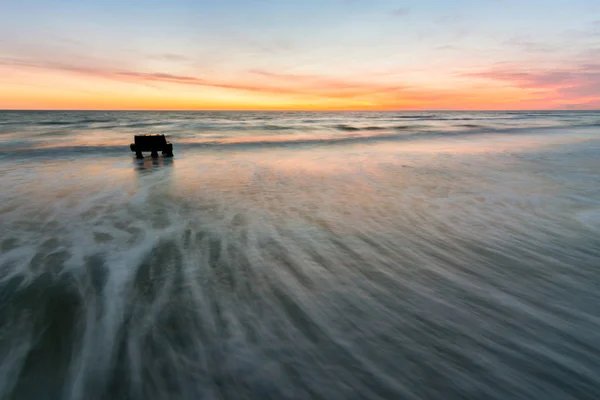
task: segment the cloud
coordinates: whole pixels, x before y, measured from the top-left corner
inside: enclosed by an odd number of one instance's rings
[[[95,75],[103,75],[108,76],[111,74],[100,68],[82,66],[78,66],[52,61],[38,61],[25,59],[6,57],[0,57],[0,66],[11,66],[53,70],[58,70]]]
[[[481,104],[481,99],[495,96],[494,92],[480,93],[466,93],[460,89],[452,90],[437,90],[433,88],[415,88],[391,78],[386,82],[362,80],[358,78],[338,78],[320,75],[284,73],[265,70],[241,70],[235,80],[221,80],[214,77],[183,75],[161,72],[150,72],[82,67],[49,62],[0,58],[0,64],[44,70],[52,70],[66,73],[81,74],[91,78],[99,78],[153,87],[157,90],[165,90],[163,84],[215,88],[277,96],[286,102],[297,101],[301,104],[306,101],[324,107],[391,109],[440,109],[444,108],[453,109],[464,107],[469,100],[474,104]],[[166,90],[177,92],[175,88],[170,87]]]
[[[204,85],[207,83],[201,79],[193,77],[188,76],[176,75],[165,73],[147,73],[127,71],[121,71],[117,72],[109,72],[112,74],[119,76],[130,78],[136,78],[149,81],[160,82],[176,83],[180,84],[199,85]]]
[[[108,79],[142,84],[165,83],[226,89],[273,94],[286,94],[338,98],[349,98],[359,96],[377,95],[404,91],[405,87],[398,85],[388,85],[337,79],[323,76],[287,74],[258,70],[251,70],[243,72],[237,82],[233,81],[224,82],[220,80],[158,72],[145,72],[87,67],[76,66],[48,61],[36,61],[8,58],[0,58],[0,65],[32,68],[77,73]],[[256,78],[257,76],[263,79],[259,83]]]
[[[397,16],[402,16],[400,17],[407,16],[409,13],[410,15],[410,9],[405,7],[403,8],[398,8],[392,11],[392,15]]]
[[[149,56],[148,58],[155,60],[180,62],[191,61],[193,60],[191,58],[182,55],[176,54],[167,53],[163,54],[158,54]]]
[[[476,77],[509,82],[520,88],[553,89],[583,85],[591,83],[600,82],[600,65],[589,64],[581,68],[549,70],[530,70],[518,68],[511,68],[493,69],[488,71],[464,74],[471,77]]]
[[[260,82],[255,79],[247,79],[256,83],[236,82],[224,82],[212,79],[206,79],[189,76],[176,75],[164,73],[149,73],[125,71],[115,72],[116,76],[151,82],[161,82],[187,85],[211,87],[236,90],[277,94],[290,94],[342,98],[348,98],[358,96],[376,95],[385,93],[400,92],[407,88],[399,85],[385,85],[366,82],[346,81],[322,76],[287,74],[258,70],[251,70],[246,73],[267,78]]]
[[[288,74],[254,69],[249,71],[253,74],[267,78],[273,82],[280,84],[289,85],[300,86],[314,90],[324,90],[344,92],[358,92],[356,93],[375,91],[379,92],[400,91],[407,88],[406,86],[398,85],[383,85],[370,82],[363,82],[351,80],[343,80],[336,78],[314,75]]]
[[[447,14],[439,17],[433,20],[434,23],[444,25],[454,25],[459,24],[463,22],[464,17],[460,15],[455,15]]]
[[[592,23],[592,29],[591,31],[592,35],[600,35],[600,20],[597,20]]]
[[[468,83],[456,88],[415,87],[401,80],[397,75],[376,78],[369,73],[364,77],[340,77],[315,74],[299,74],[260,69],[242,70],[232,78],[227,80],[211,74],[197,76],[156,71],[136,71],[132,69],[93,67],[49,61],[0,57],[0,66],[15,67],[19,69],[29,68],[41,71],[55,71],[75,75],[81,75],[94,79],[104,79],[147,86],[160,90],[178,91],[172,85],[213,88],[277,96],[288,99],[293,99],[325,104],[369,104],[382,109],[414,108],[445,109],[476,108],[560,108],[564,105],[581,104],[582,109],[600,106],[600,63],[580,60],[578,65],[567,68],[548,70],[537,68],[524,68],[505,63],[490,69],[467,73],[459,73],[460,78],[472,78]],[[499,90],[497,83],[501,83],[505,87]]]
[[[562,88],[558,90],[558,91],[562,98],[598,98],[600,101],[600,79],[597,78],[594,82],[590,82],[584,85]]]
[[[454,45],[440,45],[442,46],[438,46],[434,49],[439,50],[444,50],[442,51],[448,50],[455,51],[453,50],[458,50],[462,49],[458,46]]]
[[[57,43],[69,45],[74,45],[81,48],[86,46],[82,41],[72,38],[59,37],[55,37],[55,40]]]
[[[526,69],[514,67],[504,67],[481,72],[464,74],[469,77],[482,78],[505,83],[518,88],[544,94],[546,99],[569,101],[579,101],[583,104],[600,104],[600,64],[588,63],[566,68],[562,68],[550,70],[546,69]]]
[[[534,40],[526,36],[515,36],[503,42],[505,45],[522,49],[528,52],[549,53],[557,50],[557,46],[554,46]]]

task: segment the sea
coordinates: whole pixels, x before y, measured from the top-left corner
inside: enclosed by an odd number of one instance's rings
[[[0,399],[145,399],[450,399],[600,400],[600,111],[444,112],[111,112],[1,111],[0,116]],[[129,146],[136,134],[164,134],[173,145],[174,157],[136,159]]]

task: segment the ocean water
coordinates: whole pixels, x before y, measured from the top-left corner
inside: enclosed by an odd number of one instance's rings
[[[0,399],[600,399],[600,112],[386,112],[382,113],[200,112],[0,112]],[[135,133],[165,133],[174,145],[174,158],[136,160],[128,147]]]

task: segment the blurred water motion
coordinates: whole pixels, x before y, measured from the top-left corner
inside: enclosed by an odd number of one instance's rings
[[[600,168],[599,113],[557,113],[87,113],[0,113],[0,398],[133,399],[193,398],[220,399],[596,399],[600,397],[600,309]],[[134,132],[166,132],[175,146],[175,159],[135,160],[127,147]],[[263,129],[268,124],[289,129]]]

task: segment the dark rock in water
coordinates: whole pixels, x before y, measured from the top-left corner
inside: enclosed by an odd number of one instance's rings
[[[136,153],[136,158],[143,158],[142,152],[146,151],[150,151],[153,158],[158,157],[158,151],[161,151],[164,156],[169,157],[173,157],[173,145],[167,141],[165,135],[153,134],[147,135],[136,135],[134,138],[134,142],[130,146],[131,151]]]

